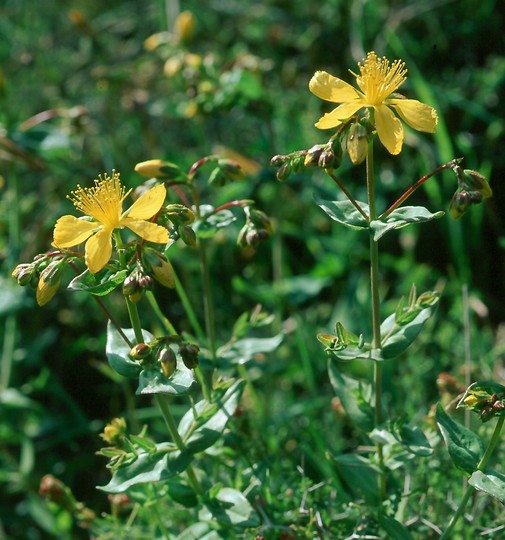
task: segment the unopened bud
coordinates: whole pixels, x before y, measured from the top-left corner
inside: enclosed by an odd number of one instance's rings
[[[142,259],[145,266],[152,274],[156,280],[164,286],[170,288],[175,287],[175,276],[173,268],[166,256],[154,249],[148,247],[143,250]]]
[[[106,425],[103,432],[99,435],[105,442],[111,445],[116,446],[120,445],[126,433],[126,423],[125,419],[121,417],[118,417],[111,420],[111,422]]]
[[[195,30],[195,19],[191,11],[185,10],[180,13],[177,17],[174,23],[174,37],[176,43],[186,43],[192,40]]]
[[[463,170],[464,177],[463,182],[468,189],[472,191],[479,192],[483,198],[488,198],[492,196],[492,191],[486,178],[476,171],[467,169]]]
[[[270,165],[273,167],[279,167],[286,163],[288,161],[288,157],[284,155],[275,155],[275,156],[271,158]]]
[[[42,306],[49,302],[54,297],[60,286],[63,267],[61,260],[52,261],[42,272],[41,272],[37,287],[36,298],[38,305]]]
[[[465,191],[457,191],[454,195],[451,201],[449,210],[451,215],[454,219],[458,219],[464,215],[468,209],[471,204],[470,195]]]
[[[285,181],[289,176],[293,170],[291,163],[288,161],[281,165],[278,170],[276,174],[277,179],[280,181]]]
[[[305,166],[316,165],[318,164],[320,157],[323,151],[324,146],[319,144],[312,146],[308,151],[305,157],[304,164]]]
[[[34,265],[28,263],[24,263],[16,266],[11,275],[15,278],[20,286],[33,286],[34,282],[36,287],[38,281],[39,275]]]
[[[346,146],[348,154],[353,164],[357,165],[363,162],[367,156],[368,148],[368,136],[367,129],[361,124],[356,122],[351,125],[348,131],[346,141]]]
[[[138,163],[135,167],[135,171],[146,178],[169,179],[179,176],[181,172],[178,166],[172,163],[163,161],[158,159],[154,159]]]
[[[199,349],[196,345],[188,343],[184,343],[186,344],[181,345],[179,349],[179,353],[185,365],[189,369],[195,369],[198,365],[198,355]]]
[[[139,343],[135,345],[134,346],[130,352],[130,356],[136,360],[141,360],[147,357],[151,352],[151,347],[148,345],[144,343]]]
[[[191,227],[187,225],[183,225],[178,228],[178,232],[181,238],[186,245],[193,247],[196,245],[197,240],[195,231]]]
[[[161,350],[158,356],[159,363],[162,371],[165,377],[169,378],[175,371],[177,364],[176,355],[173,350],[169,347],[168,347]]]

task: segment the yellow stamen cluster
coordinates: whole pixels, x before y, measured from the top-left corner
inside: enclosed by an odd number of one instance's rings
[[[99,174],[99,179],[94,179],[94,187],[82,188],[79,184],[76,190],[71,192],[69,198],[77,209],[84,214],[92,217],[101,223],[109,226],[113,228],[117,227],[121,216],[123,202],[130,192],[125,190],[124,186],[121,186],[119,173],[112,171],[112,178],[105,173],[103,177]]]
[[[357,83],[368,101],[370,106],[380,105],[382,103],[405,82],[407,70],[404,62],[400,60],[395,60],[391,65],[387,58],[377,58],[376,54],[372,50],[367,56],[363,63],[358,63],[360,75],[352,74],[356,76]]]

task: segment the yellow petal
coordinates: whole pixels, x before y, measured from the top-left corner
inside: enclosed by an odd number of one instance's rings
[[[87,240],[85,247],[85,263],[91,273],[95,273],[101,270],[109,261],[112,253],[112,244],[111,239],[112,233],[112,229],[103,229]]]
[[[375,124],[378,135],[381,142],[391,154],[395,155],[400,153],[402,147],[404,134],[401,122],[387,106],[383,105],[382,106],[374,107],[375,113]]]
[[[149,219],[159,211],[164,202],[166,194],[166,190],[164,185],[160,184],[151,189],[139,197],[134,203],[122,216],[134,219]]]
[[[313,94],[322,99],[331,102],[342,103],[354,100],[360,97],[360,95],[357,90],[347,83],[339,79],[324,71],[317,71],[309,82],[309,89]]]
[[[78,245],[88,239],[100,225],[96,222],[92,222],[83,220],[70,215],[65,215],[58,219],[55,225],[53,236],[53,246],[60,248],[66,248]]]
[[[318,129],[327,129],[335,127],[342,123],[342,121],[348,118],[353,115],[356,111],[363,107],[361,101],[356,100],[352,102],[345,103],[337,107],[332,111],[324,115],[315,125]]]
[[[167,229],[159,225],[147,221],[128,218],[124,218],[120,223],[121,226],[127,227],[140,237],[148,241],[156,243],[168,243],[169,237]]]
[[[391,99],[387,103],[394,108],[398,114],[409,126],[418,131],[434,133],[438,121],[438,117],[435,109],[432,107],[415,100],[407,99]]]

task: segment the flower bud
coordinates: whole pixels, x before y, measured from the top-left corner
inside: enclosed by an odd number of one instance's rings
[[[457,191],[454,195],[451,201],[449,210],[451,215],[454,219],[458,219],[464,215],[468,209],[471,204],[470,195],[465,191]]]
[[[147,247],[143,250],[142,257],[143,263],[152,274],[156,280],[164,286],[170,288],[175,287],[175,277],[173,267],[166,257],[166,256],[160,253],[156,250],[152,248]]]
[[[317,144],[310,148],[307,152],[304,162],[304,166],[316,165],[318,164],[320,157],[323,151],[324,147],[323,145]]]
[[[476,171],[472,170],[466,169],[462,171],[464,176],[463,182],[468,188],[469,190],[479,192],[483,198],[488,198],[492,196],[492,191],[486,178]]]
[[[288,156],[282,155],[275,155],[275,156],[271,158],[270,165],[273,167],[279,167],[286,163],[289,159]]]
[[[37,287],[36,298],[38,305],[42,306],[49,302],[54,297],[60,286],[63,267],[63,261],[59,260],[53,261],[41,272]]]
[[[151,352],[151,347],[148,345],[144,343],[139,343],[135,345],[134,346],[129,353],[132,358],[136,360],[141,360],[147,357]]]
[[[198,355],[199,349],[196,345],[188,343],[184,343],[179,348],[179,353],[185,365],[189,369],[195,369],[198,365]]]
[[[363,162],[366,157],[368,150],[368,134],[366,128],[358,122],[351,124],[351,125],[348,131],[346,139],[346,148],[349,156],[353,164],[357,165]]]
[[[138,292],[140,288],[139,281],[139,276],[137,271],[133,271],[130,275],[126,277],[125,281],[123,283],[122,289],[123,295],[128,296],[134,295]]]
[[[11,275],[15,278],[20,286],[33,286],[38,284],[39,274],[34,265],[29,263],[24,263],[16,266]]]
[[[166,347],[159,352],[158,356],[158,360],[160,364],[161,369],[165,377],[169,378],[175,371],[177,364],[176,355],[170,347]]]
[[[126,422],[124,418],[118,417],[111,420],[111,422],[106,425],[103,432],[99,435],[105,442],[113,446],[119,446],[126,434]]]
[[[170,221],[176,225],[189,225],[195,221],[196,219],[195,213],[189,208],[187,206],[180,204],[169,204],[163,209],[163,213],[167,216]]]
[[[181,172],[178,166],[172,163],[163,161],[158,159],[154,159],[138,163],[135,167],[135,171],[146,178],[171,179],[180,176]]]
[[[278,170],[276,174],[277,179],[280,181],[285,181],[293,171],[293,167],[289,161],[281,165]]]
[[[39,488],[39,492],[41,496],[63,508],[72,511],[75,505],[75,500],[72,495],[70,489],[57,478],[49,474],[44,476],[41,480]]]
[[[178,229],[178,233],[185,244],[191,247],[195,247],[197,239],[195,231],[191,227],[187,225],[181,225]]]
[[[190,42],[194,35],[195,29],[195,19],[191,11],[185,10],[180,13],[175,20],[173,29],[174,31],[174,35],[175,43],[186,43]]]

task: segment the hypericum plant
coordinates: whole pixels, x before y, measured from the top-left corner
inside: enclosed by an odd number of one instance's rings
[[[310,91],[323,100],[340,104],[315,124],[320,129],[337,129],[328,141],[291,154],[275,156],[272,160],[279,180],[284,180],[291,174],[312,166],[323,169],[344,195],[338,200],[324,200],[316,194],[315,201],[331,219],[350,229],[365,232],[369,238],[372,335],[368,336],[358,328],[348,329],[338,322],[334,333],[324,333],[317,336],[330,357],[328,365],[330,380],[343,409],[361,434],[363,445],[368,451],[331,456],[338,474],[350,488],[355,504],[363,504],[355,531],[365,534],[381,530],[391,538],[411,538],[409,530],[401,523],[398,500],[395,495],[398,476],[393,472],[413,459],[430,456],[433,451],[428,439],[420,428],[388,413],[384,403],[383,382],[383,363],[398,359],[415,340],[426,322],[435,312],[439,299],[438,291],[429,291],[418,294],[414,284],[407,299],[400,300],[395,311],[384,318],[381,307],[379,253],[380,239],[390,232],[414,224],[442,218],[444,211],[432,212],[424,207],[404,204],[416,189],[440,171],[447,169],[455,172],[458,187],[449,207],[453,218],[460,218],[470,206],[492,195],[487,179],[475,171],[461,169],[461,158],[450,161],[423,176],[386,208],[377,208],[374,144],[375,136],[393,157],[401,152],[404,138],[403,122],[417,131],[434,133],[439,119],[435,109],[414,99],[408,99],[396,92],[406,79],[407,70],[401,60],[389,61],[370,52],[358,66],[358,73],[353,73],[358,88],[323,71],[317,71],[308,84]],[[484,445],[476,435],[457,425],[438,405],[437,421],[456,465],[471,476],[470,484],[503,501],[505,484],[501,477],[483,471],[496,444],[503,421],[504,399],[503,389],[484,383],[474,383],[460,403],[479,411],[483,420],[501,416],[489,447],[484,455]],[[356,167],[365,161],[367,201],[360,201],[353,196],[351,187],[336,174],[345,154]],[[339,371],[339,362],[364,361],[373,363],[373,380],[368,382],[352,378]],[[450,531],[469,497],[468,493],[449,527]]]
[[[246,381],[235,377],[237,371],[246,376],[243,364],[259,352],[267,352],[278,346],[282,337],[248,339],[248,332],[272,320],[258,308],[240,317],[232,331],[230,341],[217,348],[213,303],[210,285],[207,243],[217,232],[230,225],[237,219],[234,210],[242,210],[245,219],[237,241],[242,246],[255,246],[272,233],[269,218],[249,200],[233,200],[216,207],[201,203],[200,177],[203,165],[208,167],[208,183],[214,187],[244,178],[239,165],[231,160],[209,155],[195,163],[187,173],[174,164],[157,160],[138,163],[136,171],[149,180],[133,191],[122,186],[119,173],[103,174],[89,187],[78,186],[69,197],[82,216],[66,215],[56,221],[53,237],[53,250],[35,257],[31,263],[18,264],[13,273],[19,284],[35,287],[39,306],[48,303],[65,283],[65,274],[73,273],[68,289],[92,294],[108,318],[106,354],[110,367],[124,377],[137,380],[137,394],[153,396],[172,440],[160,443],[153,440],[145,428],[134,434],[123,418],[114,418],[101,435],[107,446],[99,452],[107,458],[112,476],[110,482],[99,488],[110,494],[112,517],[100,519],[75,500],[67,487],[51,476],[46,476],[40,492],[99,535],[116,533],[123,538],[173,538],[186,528],[187,537],[198,538],[220,531],[242,530],[260,524],[257,515],[242,491],[224,485],[220,467],[225,467],[222,448],[216,446],[238,406]],[[205,331],[169,259],[178,242],[182,242],[187,252],[197,254],[202,272]],[[171,321],[170,309],[158,303],[154,283],[176,289],[192,326],[194,336],[178,333]],[[194,391],[186,402],[186,411],[177,423],[172,411],[173,398],[182,397],[191,390],[196,376],[204,397],[193,403]],[[121,314],[112,313],[104,298],[118,289],[127,306],[129,325],[124,329],[119,322]],[[142,325],[143,315],[148,309],[155,315],[157,334],[152,333]],[[124,211],[123,206],[129,194],[136,195],[133,204]],[[116,517],[120,510],[124,514],[127,531]],[[204,472],[205,468],[214,470],[216,477]]]

